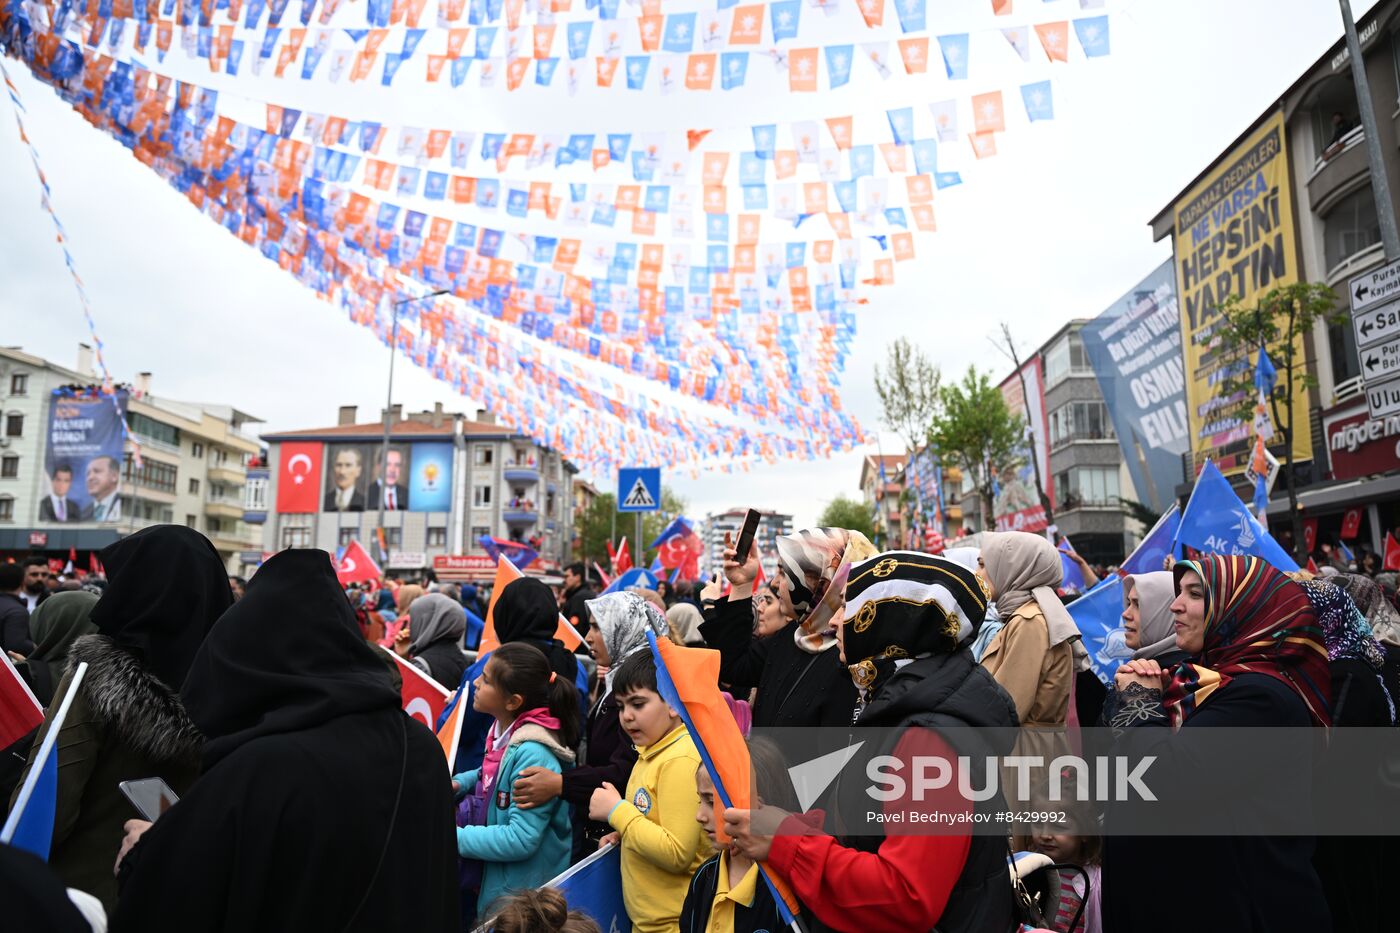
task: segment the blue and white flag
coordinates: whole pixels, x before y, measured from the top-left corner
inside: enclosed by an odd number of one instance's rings
[[[1029,121],[1034,122],[1042,120],[1054,120],[1054,115],[1052,86],[1049,80],[1022,85],[1021,89],[1023,100]]]
[[[1075,32],[1087,58],[1102,57],[1110,54],[1110,38],[1108,16],[1102,16],[1074,19]]]
[[[1158,519],[1135,550],[1120,565],[1123,573],[1128,574],[1146,573],[1165,569],[1165,558],[1172,553],[1172,548],[1181,520],[1180,507],[1174,503],[1172,507]]]
[[[1087,652],[1090,665],[1096,676],[1106,684],[1111,684],[1118,667],[1132,657],[1132,650],[1127,647],[1121,621],[1122,606],[1122,579],[1114,573],[1065,607],[1082,635],[1082,642]]]
[[[937,36],[948,79],[955,80],[966,80],[968,75],[969,37],[966,33]]]
[[[29,852],[46,861],[50,855],[56,814],[58,767],[57,741],[70,708],[89,666],[85,662],[79,664],[35,759],[0,832],[0,844],[11,845]]]
[[[1258,556],[1277,568],[1286,572],[1298,571],[1298,565],[1254,517],[1213,462],[1208,461],[1202,469],[1182,518],[1177,537],[1179,541],[1203,552],[1237,556],[1244,555]]]

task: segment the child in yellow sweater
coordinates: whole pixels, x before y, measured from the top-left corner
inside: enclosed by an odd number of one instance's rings
[[[640,755],[629,777],[626,799],[608,782],[592,793],[589,818],[608,822],[616,832],[604,838],[603,843],[620,841],[623,899],[635,933],[674,933],[693,873],[711,853],[709,841],[694,818],[699,802],[694,775],[701,759],[678,714],[658,694],[655,661],[650,651],[638,651],[629,656],[614,676],[612,689],[620,708],[620,723]]]

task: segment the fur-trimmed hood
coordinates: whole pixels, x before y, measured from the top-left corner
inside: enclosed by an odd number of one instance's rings
[[[554,732],[536,723],[526,723],[513,730],[507,747],[513,746],[526,741],[533,741],[545,746],[563,765],[573,764],[576,756],[573,751],[563,746],[558,737]]]
[[[74,640],[69,653],[69,671],[85,661],[89,666],[82,683],[82,694],[98,718],[109,725],[120,739],[137,751],[156,761],[188,759],[198,760],[205,740],[187,714],[178,693],[144,668],[137,659],[104,634],[91,634]]]

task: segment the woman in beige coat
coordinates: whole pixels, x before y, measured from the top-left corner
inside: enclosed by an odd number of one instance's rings
[[[1022,727],[1065,727],[1072,683],[1080,662],[1076,656],[1087,658],[1078,629],[1054,590],[1062,583],[1062,568],[1059,553],[1044,537],[1022,532],[984,534],[979,572],[988,585],[1004,625],[991,641],[981,663],[1013,698]]]

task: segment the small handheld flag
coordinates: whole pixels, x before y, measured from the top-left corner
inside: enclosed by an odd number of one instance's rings
[[[26,850],[46,861],[50,852],[56,814],[58,765],[56,743],[73,700],[82,684],[88,666],[85,662],[79,664],[47,733],[0,834],[0,843]]]

